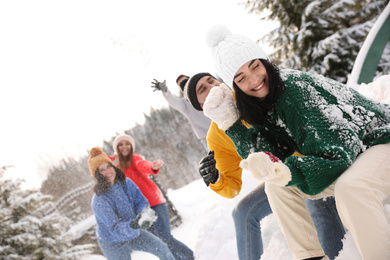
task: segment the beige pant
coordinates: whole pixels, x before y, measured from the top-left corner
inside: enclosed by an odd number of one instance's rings
[[[363,260],[390,260],[390,236],[389,225],[384,211],[383,202],[390,194],[390,143],[386,144],[373,146],[358,156],[355,162],[328,188],[320,194],[312,196],[303,193],[295,186],[281,188],[272,184],[267,184],[265,189],[273,212],[286,238],[289,247],[295,259],[302,259],[324,255],[318,239],[316,230],[305,205],[304,199],[316,199],[331,196],[335,196],[337,210],[344,225],[351,233]]]

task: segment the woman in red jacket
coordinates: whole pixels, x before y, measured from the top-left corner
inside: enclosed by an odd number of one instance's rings
[[[126,177],[131,179],[139,188],[148,201],[152,209],[157,213],[158,217],[150,229],[151,232],[160,238],[166,243],[176,259],[194,259],[193,251],[181,242],[177,240],[172,236],[170,228],[170,221],[168,209],[166,201],[161,191],[158,187],[149,177],[149,175],[155,175],[159,173],[160,168],[164,163],[162,160],[158,159],[152,162],[146,160],[134,153],[135,147],[135,143],[132,137],[125,134],[121,134],[116,137],[113,143],[113,149],[116,154],[110,158],[114,161],[116,158],[118,162],[117,166],[125,173]]]

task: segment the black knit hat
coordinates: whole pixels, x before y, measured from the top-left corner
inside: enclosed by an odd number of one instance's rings
[[[184,90],[185,84],[187,83],[188,79],[188,78],[184,79],[180,82],[179,88],[180,87],[183,92]]]
[[[184,87],[186,82],[188,81],[189,77],[189,76],[182,74],[180,74],[176,79],[176,84],[180,87],[181,91],[184,91]],[[180,82],[180,83],[179,85],[179,80],[182,79]]]
[[[189,101],[195,109],[199,111],[203,111],[198,101],[196,94],[196,86],[199,80],[205,76],[209,76],[214,77],[209,73],[198,73],[191,77],[186,83],[184,89],[184,94],[188,102]]]

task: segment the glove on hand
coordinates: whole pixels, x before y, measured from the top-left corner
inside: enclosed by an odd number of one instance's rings
[[[229,129],[239,118],[240,116],[235,103],[233,95],[230,89],[224,84],[222,84],[218,87],[213,87],[210,91],[203,106],[203,110],[204,114],[216,123],[220,129],[225,130]]]
[[[207,186],[211,183],[216,183],[219,178],[219,172],[216,168],[216,162],[214,158],[214,151],[209,151],[208,155],[204,157],[203,157],[199,163],[199,172]]]
[[[244,169],[250,171],[253,176],[257,179],[266,182],[275,184],[281,187],[286,186],[291,179],[291,173],[289,168],[282,162],[276,157],[270,153],[266,152],[256,152],[249,155],[247,159],[241,161],[240,166]]]
[[[162,82],[160,82],[155,79],[154,80],[152,83],[152,86],[150,87],[154,88],[154,89],[153,93],[154,92],[157,90],[159,90],[163,92],[167,92],[166,80],[165,80]]]
[[[146,229],[150,228],[155,221],[156,221],[158,217],[154,210],[147,206],[141,212],[141,213],[136,216],[136,219],[130,222],[130,226],[133,228],[137,229],[141,228]]]

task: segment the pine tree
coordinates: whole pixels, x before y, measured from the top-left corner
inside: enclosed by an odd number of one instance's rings
[[[4,169],[0,171],[0,259],[27,259],[77,259],[82,255],[90,253],[93,249],[93,245],[89,245],[73,246],[72,241],[73,237],[65,232],[70,226],[70,220],[56,213],[50,214],[46,214],[47,210],[53,206],[52,197],[48,195],[43,194],[37,190],[22,190],[20,186],[22,182],[21,180],[10,180],[4,178]]]
[[[94,182],[93,178],[89,172],[87,161],[88,155],[86,150],[86,155],[79,159],[69,158],[64,159],[57,165],[50,167],[47,179],[41,184],[41,192],[52,196],[55,203],[49,212],[57,211],[59,213],[71,219],[75,223],[83,220],[93,214],[90,204],[93,193],[92,187]]]
[[[291,1],[281,0],[250,0],[245,3],[250,13],[260,13],[267,8],[271,13],[261,19],[272,19],[280,22],[280,27],[266,35],[259,41],[269,43],[276,51],[271,55],[272,59],[284,61],[280,66],[317,73],[345,83],[352,68],[357,55],[369,31],[380,14],[389,2],[388,0],[331,0],[301,1],[295,0]],[[381,62],[378,67],[378,72],[384,74],[383,70],[388,72],[389,63]],[[383,60],[388,61],[389,57]]]
[[[132,128],[125,131],[125,133],[131,135],[135,141],[136,145],[136,149],[135,153],[141,155],[147,160],[152,161],[156,159],[162,159],[165,163],[158,175],[150,177],[161,189],[165,196],[168,188],[176,189],[183,186],[200,177],[197,169],[199,160],[204,156],[205,152],[203,146],[196,137],[187,119],[179,112],[169,107],[156,110],[152,108],[149,115],[145,115],[145,121],[143,125],[137,125]],[[90,174],[87,162],[88,156],[88,150],[82,158],[64,158],[61,163],[55,166],[51,166],[47,179],[43,182],[40,192],[53,196],[54,201],[46,212],[51,213],[55,212],[65,216],[72,220],[72,227],[85,220],[93,214],[90,203],[93,195],[93,179]],[[167,195],[166,198],[171,219],[171,225],[178,225],[181,218],[170,201]],[[102,149],[106,154],[111,155],[114,153],[112,146],[115,135],[108,141],[102,139]],[[94,235],[84,234],[89,237],[88,242],[97,244]]]
[[[135,153],[141,155],[147,160],[152,161],[156,159],[162,159],[165,163],[160,172],[155,178],[159,181],[164,189],[170,188],[175,189],[183,186],[200,177],[198,173],[197,165],[199,161],[205,154],[204,148],[200,142],[196,137],[187,119],[179,112],[169,107],[156,110],[152,108],[149,115],[145,115],[145,121],[143,125],[138,125],[124,132],[131,135],[135,141],[136,145],[136,149]],[[113,153],[112,144],[115,137],[104,145],[105,152]]]

